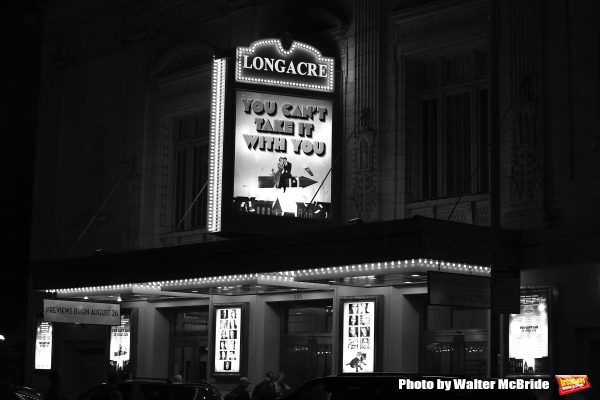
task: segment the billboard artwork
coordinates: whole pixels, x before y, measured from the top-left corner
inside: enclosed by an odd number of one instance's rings
[[[509,353],[510,373],[517,374],[532,374],[547,373],[549,369],[548,361],[549,351],[549,323],[548,319],[549,309],[549,290],[522,289],[520,297],[520,314],[509,314]]]
[[[110,369],[122,372],[130,372],[131,327],[131,312],[121,314],[121,325],[111,327],[110,342]]]
[[[343,302],[343,317],[342,350],[343,372],[374,372],[374,364],[375,344],[374,340],[376,332],[375,317],[375,301]]]
[[[241,337],[241,317],[242,307],[236,307],[234,308],[224,308],[216,310],[216,315],[215,356],[214,362],[215,368],[214,372],[221,373],[240,373]]]
[[[333,104],[331,100],[271,94],[238,90],[236,95],[235,159],[233,213],[278,217],[310,218],[331,220],[331,178],[332,156],[331,158]]]
[[[35,369],[50,370],[52,365],[52,333],[53,329],[52,322],[45,321],[40,317],[36,317],[36,330],[35,353]]]

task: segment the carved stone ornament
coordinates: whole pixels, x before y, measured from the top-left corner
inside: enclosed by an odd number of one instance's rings
[[[543,187],[542,147],[538,145],[539,126],[536,122],[537,115],[536,111],[538,106],[531,96],[530,86],[531,82],[529,76],[524,76],[519,88],[517,100],[512,109],[511,140],[511,177],[510,194],[512,203],[518,203],[541,200]]]
[[[78,60],[81,52],[81,48],[80,44],[62,40],[55,43],[50,49],[48,53],[49,65],[50,69],[56,69],[65,68],[76,63]]]
[[[370,126],[370,111],[367,109],[363,109],[354,142],[355,143],[353,164],[354,166],[354,187],[351,199],[359,216],[364,216],[369,217],[375,211],[379,201],[379,196],[376,192],[376,186],[374,180],[374,158],[378,154],[374,151],[377,139],[374,131]]]
[[[141,231],[141,210],[140,206],[141,202],[141,192],[140,188],[141,182],[141,175],[137,171],[137,158],[133,156],[130,162],[130,172],[127,176],[127,191],[128,201],[127,206],[125,226],[123,229],[124,239],[127,245],[137,249]]]

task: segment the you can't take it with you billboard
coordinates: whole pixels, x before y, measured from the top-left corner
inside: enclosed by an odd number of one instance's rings
[[[277,38],[254,42],[250,47],[237,47],[235,61],[225,58],[215,60],[213,71],[213,91],[211,113],[211,153],[209,179],[209,203],[208,230],[214,233],[232,231],[259,231],[282,232],[298,227],[300,218],[303,227],[317,228],[327,226],[336,221],[337,189],[341,173],[334,166],[335,152],[341,150],[335,133],[336,103],[334,87],[335,75],[333,58],[324,57],[316,48],[303,43],[293,41],[287,50]]]

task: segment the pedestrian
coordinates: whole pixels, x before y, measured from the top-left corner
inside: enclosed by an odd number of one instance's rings
[[[257,400],[259,397],[260,392],[264,384],[272,385],[273,379],[274,381],[274,376],[273,372],[269,371],[268,371],[265,376],[264,380],[256,385],[252,393],[252,400]]]
[[[274,389],[276,396],[276,398],[284,397],[288,394],[291,389],[286,383],[285,385],[285,375],[283,372],[279,372],[275,379],[274,384]]]
[[[250,400],[250,395],[247,389],[253,383],[246,377],[241,377],[239,383],[239,385],[234,388],[231,392],[224,397],[225,400]]]
[[[49,374],[49,379],[51,383],[50,388],[46,392],[44,396],[44,400],[63,400],[66,398],[63,394],[62,384],[63,384],[62,378],[62,373],[58,370],[52,370]]]
[[[277,397],[274,387],[274,382],[275,380],[272,371],[269,377],[264,380],[261,388],[258,394],[258,400],[275,400]]]
[[[121,394],[116,387],[119,377],[118,371],[112,370],[107,373],[107,383],[97,390],[91,395],[90,400],[117,400],[121,399]],[[119,392],[118,394],[111,392]]]

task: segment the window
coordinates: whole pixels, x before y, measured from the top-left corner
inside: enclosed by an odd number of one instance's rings
[[[190,116],[175,120],[175,172],[173,229],[177,231],[206,228],[207,212],[207,191],[205,187],[208,177],[209,145],[208,141],[209,127],[209,114]]]
[[[457,196],[474,193],[486,193],[488,189],[488,117],[487,54],[475,52],[466,55],[422,63],[419,69],[421,76],[418,92],[419,104],[420,153],[421,199],[428,199]]]

